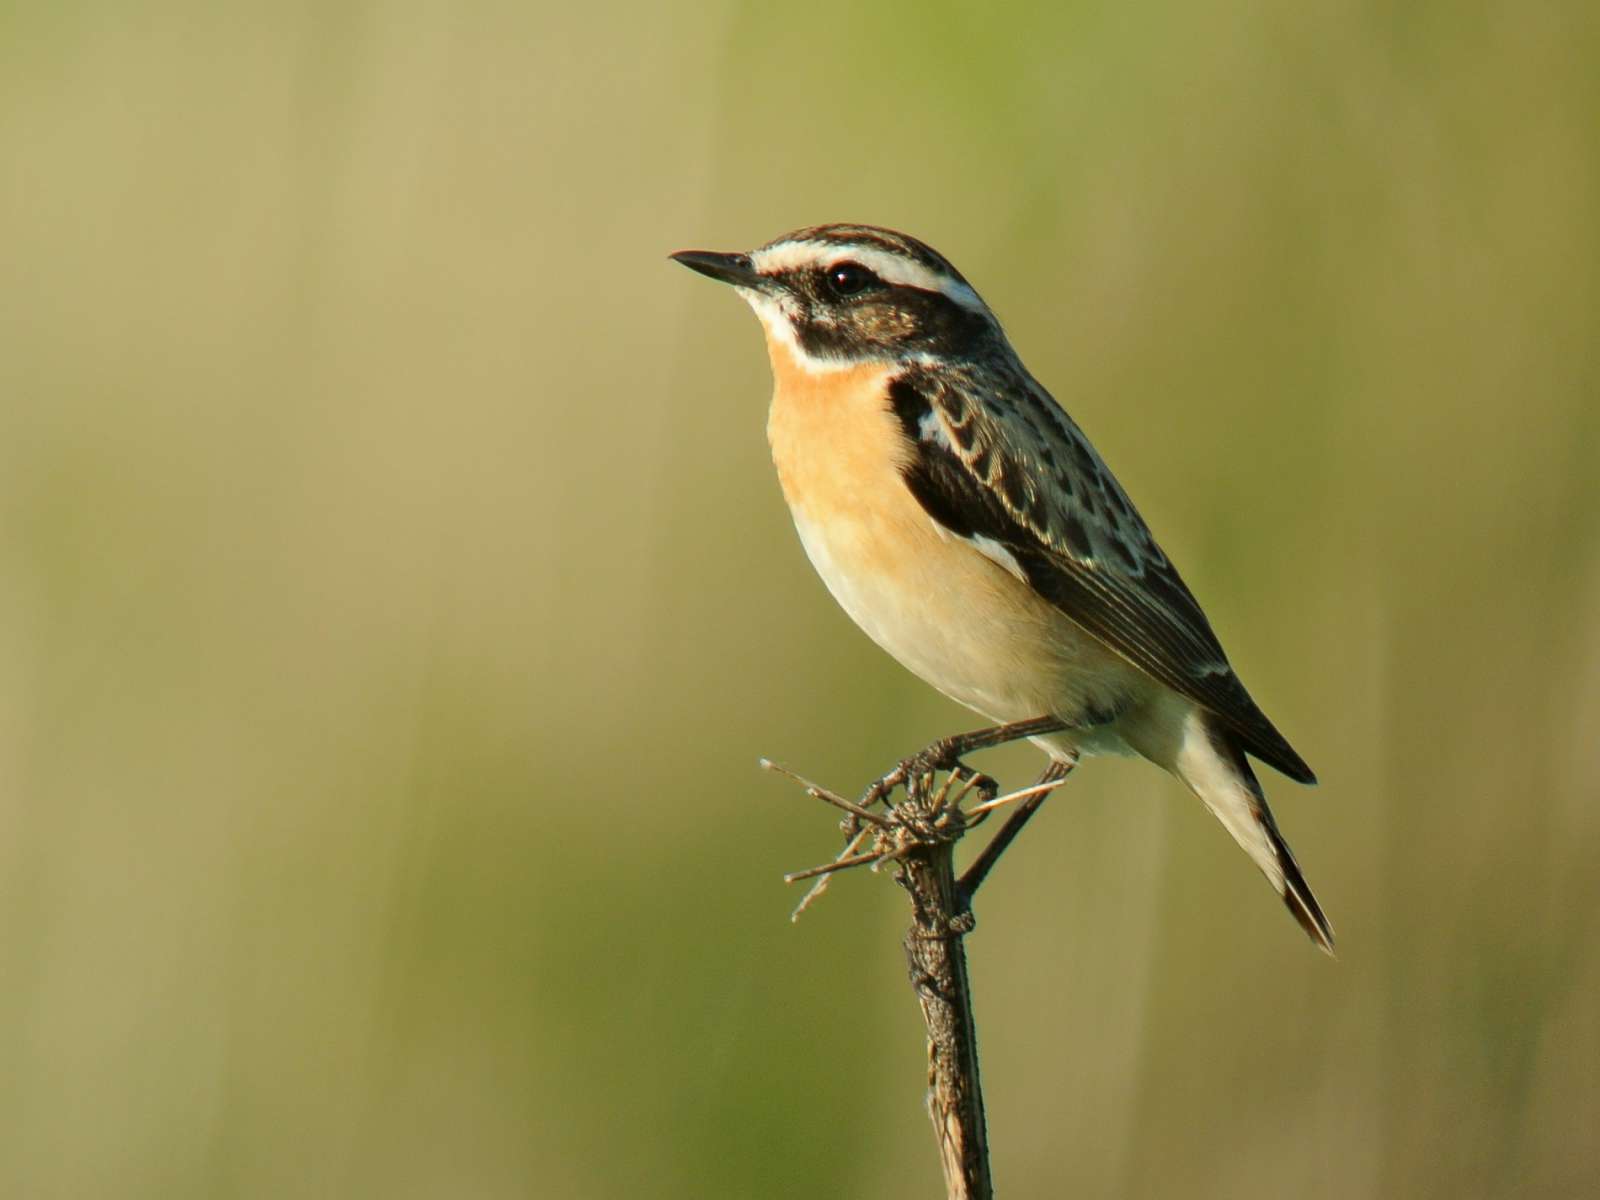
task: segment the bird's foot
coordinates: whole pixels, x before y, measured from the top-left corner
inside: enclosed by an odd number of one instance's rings
[[[761,766],[791,778],[810,795],[843,811],[844,846],[832,861],[784,876],[787,882],[815,881],[793,916],[797,917],[823,891],[829,878],[841,871],[896,860],[917,847],[955,842],[997,808],[1019,801],[1031,810],[1059,780],[1050,776],[1030,788],[1001,797],[997,781],[963,762],[964,755],[1020,739],[1059,731],[1066,726],[1056,717],[1044,717],[942,738],[903,760],[867,788],[857,803],[765,759]],[[1001,833],[1005,842],[1021,824],[1014,818]],[[988,868],[984,867],[962,892],[969,896]],[[891,803],[894,791],[902,789],[906,798],[898,804]]]
[[[976,791],[981,801],[986,802],[998,795],[998,783],[991,777],[974,769],[936,745],[903,760],[869,787],[863,794],[860,803],[863,808],[871,809],[880,802],[892,811],[903,806],[892,804],[890,798],[898,788],[905,791],[908,803],[920,802],[920,806],[934,812],[944,806],[954,785],[961,783],[958,800]],[[947,773],[943,785],[936,790],[931,786],[941,772]]]

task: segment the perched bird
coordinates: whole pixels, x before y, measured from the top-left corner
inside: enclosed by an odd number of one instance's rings
[[[914,238],[881,227],[834,223],[789,233],[751,253],[678,252],[675,261],[734,287],[764,327],[774,380],[767,432],[781,485],[805,550],[834,597],[871,639],[937,690],[998,722],[1052,716],[1065,728],[1033,739],[1062,765],[1082,754],[1138,754],[1169,771],[1192,790],[1257,864],[1310,937],[1331,954],[1333,933],[1278,828],[1246,756],[1255,756],[1299,783],[1315,783],[1313,772],[1248,695],[1195,599],[1104,462],[1071,418],[1026,370],[991,310],[947,259]]]

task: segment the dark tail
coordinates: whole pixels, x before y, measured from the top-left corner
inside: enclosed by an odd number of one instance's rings
[[[1333,955],[1334,935],[1330,925],[1275,822],[1262,789],[1245,756],[1244,745],[1232,729],[1221,724],[1213,715],[1193,709],[1173,769],[1206,805],[1263,872],[1308,936],[1326,953]]]
[[[1291,849],[1279,830],[1258,780],[1241,750],[1230,741],[1230,763],[1246,783],[1255,801],[1255,814],[1270,842],[1284,877],[1282,895],[1285,905],[1310,938],[1330,956],[1334,956],[1334,933],[1300,868]]]

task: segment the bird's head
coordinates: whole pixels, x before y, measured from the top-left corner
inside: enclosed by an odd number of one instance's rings
[[[891,230],[865,225],[835,224],[797,230],[746,254],[683,250],[670,256],[689,268],[733,286],[755,311],[773,345],[787,348],[801,366],[814,371],[843,369],[869,362],[973,358],[1003,339],[997,320],[971,286],[945,258],[918,240]]]

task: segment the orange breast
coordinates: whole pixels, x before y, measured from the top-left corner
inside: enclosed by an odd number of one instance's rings
[[[907,667],[947,695],[1000,721],[1079,709],[1089,698],[1120,691],[1130,669],[1105,651],[1021,580],[931,519],[902,480],[901,469],[913,450],[887,400],[887,383],[894,369],[886,363],[829,372],[807,372],[784,343],[768,338],[776,385],[767,429],[778,474],[807,554],[834,597],[871,638]]]
[[[768,343],[775,384],[768,424],[768,436],[783,492],[791,507],[823,520],[844,510],[854,514],[884,502],[884,491],[908,456],[909,448],[887,401],[886,387],[893,370],[888,364],[871,364],[836,371],[812,372],[799,363],[786,345],[769,337]]]

